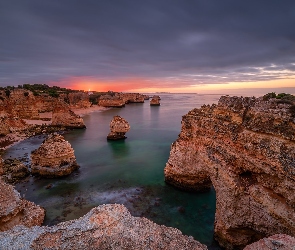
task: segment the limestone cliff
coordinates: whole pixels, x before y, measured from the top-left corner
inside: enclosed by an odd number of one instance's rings
[[[102,95],[98,100],[98,105],[104,107],[116,107],[120,108],[125,106],[125,101],[123,99],[116,96],[108,95]]]
[[[218,105],[204,106],[199,109],[194,109],[182,118],[182,128],[179,137],[172,145],[169,159],[164,170],[166,182],[182,189],[194,191],[209,189],[212,183],[216,191],[215,237],[221,245],[229,249],[239,249],[248,244],[261,238],[278,233],[283,233],[295,236],[295,124],[288,104],[281,104],[274,99],[264,102],[262,98],[243,98],[225,96],[220,98]]]
[[[107,137],[108,140],[113,140],[126,139],[125,134],[129,131],[130,127],[129,123],[123,118],[119,116],[114,116],[110,124],[110,130],[111,130]]]
[[[115,96],[123,100],[126,104],[129,103],[144,103],[144,95],[137,93],[115,93]]]
[[[67,104],[63,103],[64,102],[57,101],[54,105],[52,115],[52,121],[51,125],[56,126],[63,126],[67,128],[86,128],[86,127],[82,118],[74,113]]]
[[[93,209],[83,217],[79,219],[62,223],[52,227],[36,227],[32,228],[18,227],[6,232],[0,233],[0,249],[83,249],[149,249],[156,250],[160,249],[183,250],[204,250],[208,248],[195,240],[191,237],[185,236],[177,229],[158,225],[145,218],[140,218],[132,217],[126,208],[122,205],[112,204],[114,205],[102,205]]]
[[[27,125],[25,121],[21,119],[16,117],[8,116],[8,114],[5,115],[7,116],[1,117],[0,118],[0,136],[4,136],[10,133],[14,132],[21,131],[27,128]]]
[[[0,178],[0,231],[3,231],[11,229],[17,225],[23,225],[27,227],[40,226],[43,222],[45,215],[44,209],[38,206],[33,203],[23,199],[21,199],[20,195],[11,185],[7,184]],[[0,247],[1,250],[5,248]]]
[[[74,151],[69,142],[66,141],[63,136],[57,134],[53,134],[48,136],[48,138],[44,140],[40,147],[31,153],[31,162],[32,160],[31,170],[32,174],[40,175],[47,177],[58,177],[68,175],[79,168],[79,166],[76,161],[76,158],[74,154]]]

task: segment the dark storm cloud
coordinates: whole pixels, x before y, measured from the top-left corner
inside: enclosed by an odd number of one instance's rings
[[[248,81],[278,79],[295,75],[295,1],[279,1],[275,0],[255,1],[217,0],[213,1],[197,0],[161,0],[153,1],[127,0],[89,1],[67,0],[10,0],[0,2],[0,83],[3,87],[8,84],[18,85],[27,82],[38,82],[57,81],[73,77],[91,77],[95,79],[118,79],[127,77],[154,78],[161,84],[166,84],[171,87],[180,82],[185,86],[206,83],[221,83],[235,81]]]

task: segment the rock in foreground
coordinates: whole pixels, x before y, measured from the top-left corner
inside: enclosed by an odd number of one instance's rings
[[[264,238],[260,240],[245,247],[244,250],[288,250],[295,249],[295,238],[288,235],[281,234],[277,234],[267,238]]]
[[[129,131],[130,127],[129,123],[123,118],[119,116],[114,116],[110,124],[110,128],[111,132],[108,134],[107,139],[110,140],[115,140],[126,139],[125,134]]]
[[[195,191],[208,189],[213,183],[216,193],[215,237],[222,246],[228,249],[240,249],[247,245],[264,237],[280,233],[295,236],[295,129],[294,118],[290,110],[291,105],[278,102],[275,98],[265,101],[261,98],[244,98],[224,96],[220,98],[218,105],[205,105],[199,109],[192,110],[182,118],[182,129],[178,139],[172,145],[169,159],[165,168],[165,181],[182,189]]]
[[[0,249],[94,249],[152,249],[156,250],[160,249],[191,250],[205,250],[207,247],[196,241],[191,237],[185,236],[177,229],[158,225],[145,218],[140,218],[132,217],[127,209],[122,205],[113,204],[111,205],[102,205],[93,209],[84,216],[79,219],[61,223],[52,227],[37,227],[31,228],[17,227],[9,231],[0,234]]]
[[[76,158],[74,154],[74,151],[69,142],[64,139],[64,137],[58,134],[53,134],[48,136],[48,138],[44,140],[40,147],[31,153],[31,162],[32,160],[31,170],[32,174],[40,175],[47,177],[58,177],[68,175],[79,168],[79,166],[76,161]]]
[[[43,222],[45,215],[44,209],[38,206],[33,203],[26,200],[20,198],[20,195],[11,185],[7,184],[0,178],[0,231],[10,230],[17,225],[23,225],[27,227],[31,227],[36,225],[40,226]],[[1,247],[2,240],[1,240],[0,249],[6,249],[3,247]],[[15,249],[13,248],[5,248],[8,249]]]

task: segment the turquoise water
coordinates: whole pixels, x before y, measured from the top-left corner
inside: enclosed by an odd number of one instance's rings
[[[110,109],[99,112],[94,112],[83,117],[88,129],[68,131],[64,136],[74,148],[77,161],[81,169],[67,177],[59,179],[44,179],[31,177],[27,183],[19,183],[16,187],[26,199],[33,201],[46,209],[45,225],[52,225],[62,221],[78,218],[86,213],[95,206],[106,203],[117,203],[124,204],[134,216],[144,216],[159,224],[179,228],[184,234],[191,235],[196,239],[208,245],[212,244],[215,206],[215,193],[213,189],[207,193],[196,194],[183,192],[165,184],[163,170],[168,159],[171,143],[176,140],[181,128],[181,117],[190,110],[205,104],[217,103],[220,95],[174,94],[161,94],[161,106],[150,106],[148,101],[142,104],[128,104],[125,108],[117,109]],[[130,131],[126,134],[127,138],[125,141],[107,141],[106,137],[109,131],[109,124],[114,115],[120,115],[128,121],[131,127]],[[43,140],[43,136],[28,139],[7,150],[3,158],[28,156],[31,151],[39,146]],[[44,188],[51,183],[53,187],[49,189]]]

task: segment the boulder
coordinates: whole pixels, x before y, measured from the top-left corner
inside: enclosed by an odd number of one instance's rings
[[[72,129],[79,128],[77,129],[85,128],[87,128],[86,127],[83,120],[80,116],[75,114],[69,107],[67,104],[59,101],[55,103],[52,113],[52,121],[51,125],[54,126],[63,126],[67,128]]]
[[[225,96],[220,98],[218,105],[205,105],[198,109],[193,109],[182,118],[182,125],[181,132],[177,140],[172,144],[169,159],[164,170],[166,182],[181,189],[191,191],[201,191],[208,190],[213,185],[216,192],[216,208],[214,229],[216,238],[221,245],[227,249],[241,249],[247,245],[262,238],[280,233],[295,236],[295,128],[294,119],[290,111],[290,105],[280,103],[275,100],[265,101],[261,98],[249,97],[233,97]]]
[[[274,235],[267,238],[264,238],[260,240],[245,247],[244,250],[268,250],[272,249],[279,250],[287,250],[294,249],[295,245],[295,238],[288,235],[280,234],[276,234],[278,235]]]
[[[17,159],[6,159],[2,167],[2,173],[4,181],[10,183],[14,183],[19,181],[23,179],[29,175],[29,171],[27,166]],[[0,174],[1,176],[1,172]]]
[[[32,174],[34,174],[46,177],[59,177],[68,175],[79,168],[79,165],[77,164],[75,154],[74,156],[74,151],[69,142],[64,139],[64,137],[58,134],[53,134],[48,136],[48,138],[44,140],[40,147],[31,153],[31,170]]]
[[[45,216],[45,210],[39,206],[38,206],[31,202],[21,198],[20,195],[11,185],[7,184],[0,178],[0,231],[4,231],[12,229],[15,225],[22,225],[26,227],[39,226],[42,224]],[[14,248],[4,248],[0,246],[0,249],[16,249]],[[5,241],[2,238],[0,245]]]
[[[125,139],[128,137],[125,137],[125,133],[129,131],[130,127],[129,123],[123,118],[119,116],[114,116],[110,124],[110,130],[111,130],[107,137],[108,140],[116,140]]]
[[[133,217],[123,205],[113,204],[108,205],[102,205],[94,208],[84,216],[79,219],[61,223],[55,226],[49,227],[36,227],[32,228],[18,227],[0,234],[0,249],[95,249],[147,249],[156,250],[160,249],[183,250],[205,250],[208,248],[191,237],[185,236],[177,229],[158,225],[145,218]]]

